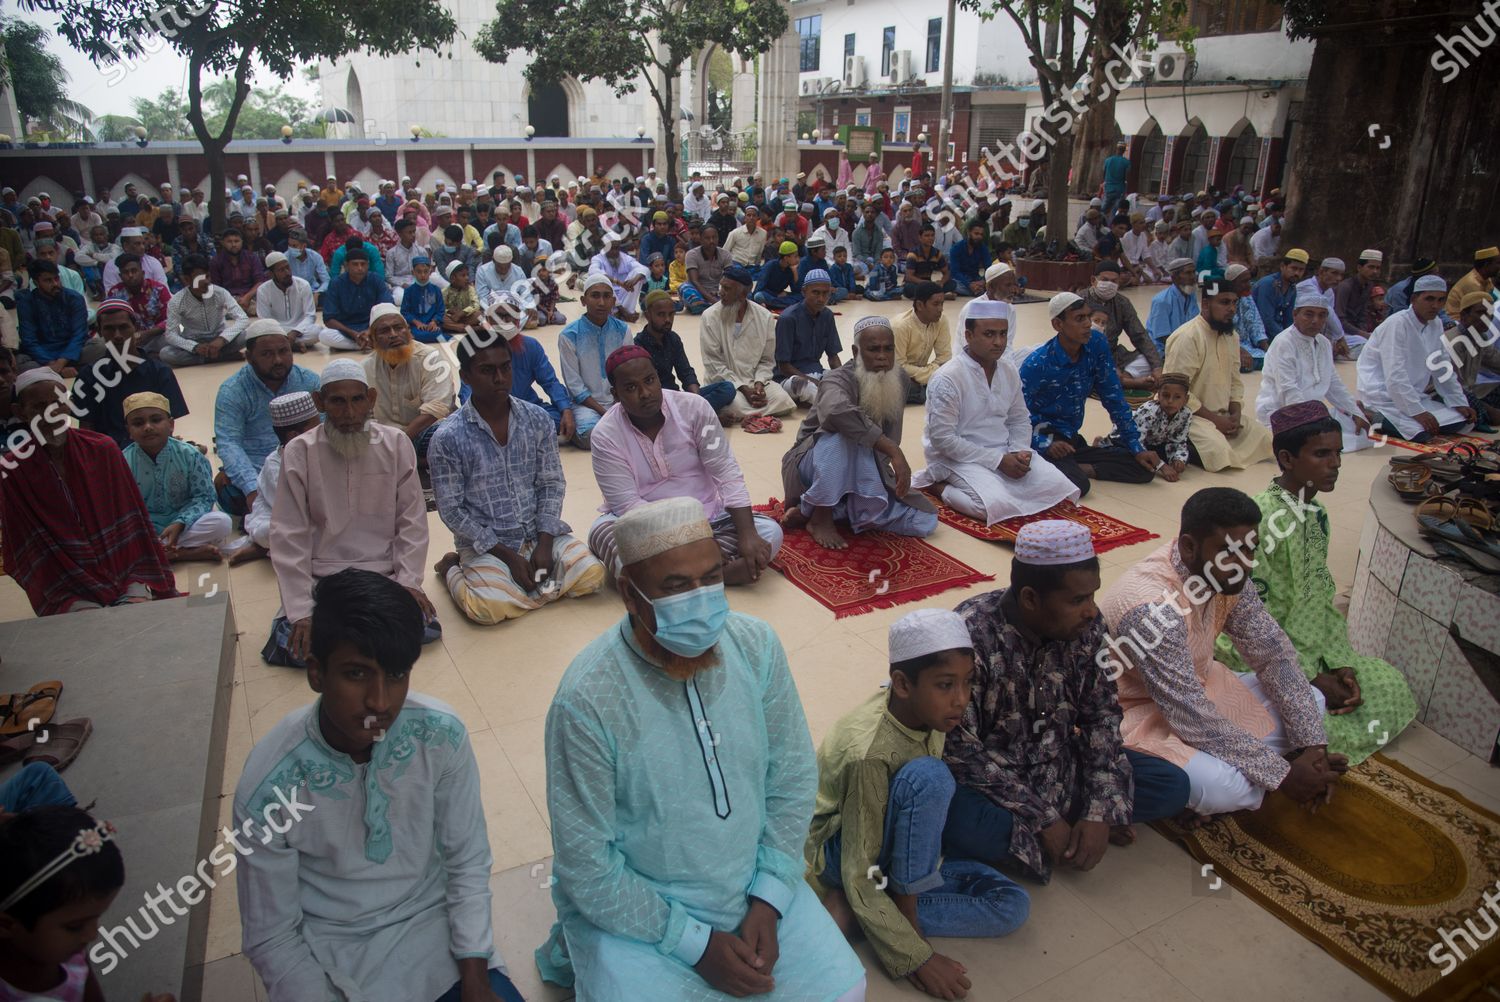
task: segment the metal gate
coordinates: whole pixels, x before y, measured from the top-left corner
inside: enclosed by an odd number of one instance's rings
[[[706,127],[684,132],[681,143],[686,177],[697,171],[709,178],[728,181],[736,177],[747,177],[755,171],[754,133],[749,131],[739,133]]]

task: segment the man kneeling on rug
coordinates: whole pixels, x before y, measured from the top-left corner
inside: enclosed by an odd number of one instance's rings
[[[1127,748],[1163,758],[1187,771],[1190,787],[1187,807],[1200,816],[1259,808],[1267,791],[1280,790],[1304,806],[1328,801],[1348,761],[1343,755],[1329,754],[1323,722],[1326,703],[1322,692],[1307,683],[1290,640],[1268,612],[1255,588],[1246,588],[1254,564],[1261,513],[1255,502],[1237,489],[1218,487],[1198,491],[1184,504],[1179,537],[1133,566],[1106,591],[1100,604],[1111,633],[1099,665],[1120,674],[1121,733]],[[1252,672],[1239,675],[1214,658],[1214,644],[1221,632],[1228,636]]]
[[[926,537],[938,526],[934,507],[928,499],[912,491],[912,471],[900,447],[908,377],[895,363],[895,339],[889,318],[870,315],[855,323],[853,360],[823,375],[816,401],[798,431],[797,440],[781,461],[787,508],[782,525],[791,531],[805,527],[819,544],[832,550],[848,547],[833,525],[836,520],[846,520],[855,533],[878,529],[902,535]]]

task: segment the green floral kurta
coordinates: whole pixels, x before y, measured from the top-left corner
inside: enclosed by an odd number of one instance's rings
[[[1304,518],[1298,522],[1299,501],[1275,482],[1254,498],[1262,512],[1261,541],[1252,578],[1268,612],[1280,623],[1295,647],[1307,678],[1348,666],[1354,668],[1364,703],[1351,714],[1324,716],[1330,751],[1348,756],[1351,766],[1364,760],[1408,725],[1416,717],[1417,707],[1402,673],[1384,660],[1358,655],[1349,644],[1347,622],[1334,606],[1336,586],[1327,566],[1329,543],[1327,510],[1314,498]],[[1219,636],[1216,650],[1220,661],[1236,671],[1248,671],[1227,637]],[[1283,513],[1271,525],[1273,512]]]

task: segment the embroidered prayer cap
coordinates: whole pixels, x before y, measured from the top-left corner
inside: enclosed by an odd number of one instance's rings
[[[1077,305],[1081,304],[1085,301],[1075,293],[1069,292],[1060,292],[1052,297],[1048,307],[1049,319],[1056,319]]]
[[[656,289],[647,293],[642,300],[642,306],[648,308],[654,304],[664,300],[670,303],[671,299],[670,293],[662,289]]]
[[[513,259],[514,253],[511,247],[505,244],[501,244],[494,249],[492,256],[493,260],[497,263],[510,263]]]
[[[622,566],[628,566],[681,546],[702,540],[712,540],[714,536],[701,502],[692,497],[676,497],[649,502],[631,509],[614,522],[614,537]]]
[[[1018,562],[1034,566],[1056,566],[1080,563],[1095,558],[1095,553],[1089,528],[1079,523],[1058,518],[1028,523],[1020,528],[1016,539],[1014,555]]]
[[[371,329],[379,319],[388,316],[392,316],[401,317],[400,308],[392,303],[378,303],[373,306],[370,313],[369,325]]]
[[[1014,310],[1011,304],[1000,300],[976,299],[968,303],[966,317],[970,319],[1002,319],[1008,321],[1014,321]]]
[[[984,274],[984,281],[987,283],[996,279],[1014,270],[1011,266],[1003,262],[996,261],[987,268]]]
[[[1234,263],[1224,270],[1224,278],[1228,281],[1233,282],[1251,271],[1248,267],[1239,263]]]
[[[1309,261],[1309,255],[1305,250],[1298,248],[1292,248],[1285,252],[1283,256],[1283,260],[1288,261],[1295,261],[1306,265]]]
[[[1301,426],[1330,418],[1330,414],[1325,404],[1319,400],[1311,400],[1289,405],[1272,412],[1269,423],[1274,436]]]
[[[311,394],[305,390],[274,397],[269,403],[269,411],[273,427],[286,427],[298,425],[318,417],[318,412]]]
[[[879,327],[894,331],[890,318],[878,315],[871,315],[860,318],[853,326],[853,337],[856,342],[864,330],[875,327]]]
[[[342,381],[355,381],[368,386],[368,378],[363,365],[359,362],[352,359],[339,358],[331,361],[326,365],[321,374],[321,384],[324,389],[331,383]]]
[[[1434,260],[1423,257],[1419,257],[1411,264],[1411,272],[1412,276],[1417,277],[1436,270],[1437,264]]]
[[[826,246],[826,240],[821,236],[815,235],[810,237],[806,242],[806,247],[809,249]]]
[[[1335,257],[1326,257],[1321,262],[1319,268],[1334,270],[1341,272],[1347,271],[1345,263],[1342,259]]]
[[[1366,249],[1361,251],[1358,260],[1362,263],[1383,263],[1383,252],[1377,249]]]
[[[461,268],[467,268],[466,263],[460,259],[456,259],[448,263],[445,269],[445,276],[451,278],[455,271]]]
[[[101,302],[96,312],[98,315],[108,311],[121,310],[125,311],[135,316],[135,312],[133,307],[127,300],[119,298],[108,298]]]
[[[146,233],[145,229],[140,227],[123,227],[120,232],[120,237],[144,237]]]
[[[1254,225],[1255,221],[1252,216],[1247,215],[1241,217],[1239,221],[1239,225]]]
[[[258,338],[271,335],[286,335],[286,331],[277,321],[267,318],[258,318],[250,322],[245,331],[245,338],[247,342],[253,341]]]
[[[276,265],[288,262],[288,257],[283,253],[278,251],[274,251],[266,255],[265,262],[265,266],[268,271]]]
[[[804,288],[810,285],[821,284],[831,286],[831,278],[829,272],[821,268],[815,268],[808,272],[803,281]]]
[[[1475,251],[1474,258],[1476,263],[1482,261],[1491,259],[1500,256],[1500,247],[1492,246]]]
[[[669,221],[669,217],[666,211],[657,211],[652,215],[653,222],[662,221]]]
[[[964,620],[958,613],[948,609],[925,608],[910,612],[890,626],[888,634],[888,649],[890,664],[897,664],[931,654],[953,650],[973,649],[973,642]]]
[[[1460,300],[1460,313],[1478,304],[1491,302],[1491,294],[1480,290],[1476,290],[1468,293]]]
[[[1178,257],[1170,260],[1167,265],[1169,272],[1174,272],[1184,268],[1189,268],[1193,267],[1194,263],[1192,259],[1185,257]]]
[[[170,405],[165,396],[155,392],[142,392],[127,396],[123,402],[123,416],[128,417],[135,410],[146,408],[154,408],[162,410],[170,416]]]
[[[628,343],[610,353],[605,363],[605,372],[606,378],[610,377],[615,369],[627,362],[642,358],[650,360],[651,354],[644,348],[632,343]]]
[[[54,382],[62,387],[66,384],[63,378],[54,370],[46,366],[36,368],[22,372],[16,379],[14,386],[14,393],[18,396],[31,386],[41,382]]]
[[[1175,385],[1180,387],[1186,392],[1190,392],[1190,379],[1186,374],[1178,372],[1169,372],[1163,374],[1160,378],[1159,382],[1161,386],[1170,385]]]
[[[783,241],[778,248],[779,255],[784,256],[798,253],[798,248],[794,241]]]
[[[1427,274],[1417,278],[1413,284],[1413,293],[1436,291],[1441,292],[1447,291],[1448,287],[1446,281],[1436,274]]]
[[[413,266],[420,265],[431,265],[431,258],[424,254],[420,254],[413,256],[410,260],[410,264]]]
[[[1329,295],[1306,287],[1299,287],[1296,291],[1296,295],[1294,309],[1311,308],[1332,309],[1332,304]]]
[[[582,291],[586,293],[591,289],[598,286],[608,286],[612,288],[613,284],[609,277],[600,272],[591,272],[585,277],[582,288]]]

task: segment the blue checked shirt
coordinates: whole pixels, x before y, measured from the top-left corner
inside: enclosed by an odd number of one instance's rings
[[[551,417],[543,408],[512,397],[507,445],[500,445],[486,421],[469,402],[439,423],[428,448],[427,458],[439,515],[452,532],[462,560],[489,551],[498,543],[516,551],[542,533],[560,536],[571,532],[569,525],[560,518],[566,485],[556,444],[557,431]]]
[[[258,489],[259,471],[267,455],[279,447],[269,412],[269,402],[275,397],[300,391],[317,392],[320,388],[320,376],[295,364],[280,388],[273,392],[256,375],[247,363],[221,385],[216,398],[214,428],[215,449],[231,482],[247,496]]]
[[[1033,426],[1032,445],[1039,451],[1046,451],[1057,439],[1070,440],[1078,434],[1084,419],[1085,404],[1091,392],[1096,392],[1114,421],[1116,431],[1126,449],[1133,454],[1143,451],[1131,408],[1125,400],[1108,339],[1100,331],[1093,331],[1077,362],[1071,359],[1055,337],[1028,355],[1020,367],[1024,394]]]

